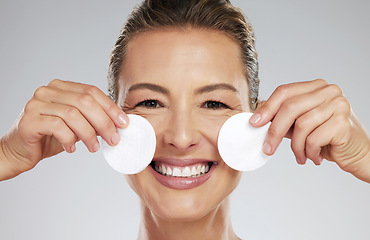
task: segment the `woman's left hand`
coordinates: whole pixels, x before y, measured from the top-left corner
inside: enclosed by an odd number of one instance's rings
[[[316,165],[320,165],[324,158],[337,163],[339,167],[360,179],[370,183],[370,138],[352,111],[349,103],[338,86],[330,84],[321,79],[313,81],[293,83],[279,86],[270,97],[267,101],[261,102],[258,106],[258,108],[250,120],[250,124],[255,127],[259,127],[264,125],[270,121],[272,122],[265,140],[264,149],[265,154],[273,155],[284,136],[291,139],[291,147],[298,163],[302,165],[306,163],[307,158],[311,159]]]

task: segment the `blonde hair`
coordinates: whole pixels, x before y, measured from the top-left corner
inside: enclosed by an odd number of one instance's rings
[[[240,48],[245,73],[249,88],[250,109],[255,110],[257,103],[259,86],[257,53],[255,49],[255,41],[254,32],[252,27],[240,9],[235,7],[227,0],[145,0],[132,11],[126,23],[123,27],[112,51],[110,59],[108,75],[108,88],[109,94],[113,101],[117,101],[118,97],[118,81],[122,66],[124,64],[125,56],[129,42],[136,34],[146,31],[167,28],[179,28],[184,29],[188,28],[209,29],[221,31],[227,34],[237,43]]]

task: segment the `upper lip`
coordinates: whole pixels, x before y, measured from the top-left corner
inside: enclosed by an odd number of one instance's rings
[[[183,167],[196,164],[198,163],[209,162],[214,162],[216,163],[217,161],[210,160],[206,159],[196,158],[188,158],[182,159],[178,158],[166,157],[158,157],[151,160],[154,162],[160,162],[175,166]]]

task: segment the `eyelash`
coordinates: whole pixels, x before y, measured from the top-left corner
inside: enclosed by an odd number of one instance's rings
[[[221,101],[213,100],[208,100],[204,102],[200,105],[203,108],[214,110],[221,109],[230,109],[230,107],[226,104],[222,103]],[[147,99],[143,101],[142,101],[135,105],[135,109],[137,107],[142,107],[150,109],[152,109],[165,106],[158,100],[156,99]],[[218,106],[209,107],[209,106],[207,107],[208,104],[217,104]],[[155,106],[149,106],[145,104],[153,104],[154,102]]]
[[[204,108],[205,108],[213,110],[222,109],[220,108],[225,109],[230,109],[230,105],[229,107],[227,104],[220,102],[222,101],[212,100],[208,100],[203,103],[202,103],[201,107]],[[218,107],[207,107],[206,105],[211,103],[214,104],[218,104]]]
[[[135,105],[135,109],[137,107],[142,107],[150,109],[158,108],[158,106],[161,107],[163,107],[163,105],[159,100],[155,99],[148,99],[144,100]],[[151,106],[148,106],[144,105],[149,103],[155,103],[156,105],[155,107]]]

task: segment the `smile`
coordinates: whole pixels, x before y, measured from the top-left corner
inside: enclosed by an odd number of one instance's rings
[[[152,168],[157,172],[165,176],[174,177],[181,177],[192,178],[201,176],[209,172],[209,171],[213,164],[213,162],[205,162],[196,164],[192,166],[180,167],[176,167],[170,166],[166,164],[157,162],[152,162]]]
[[[217,162],[210,161],[199,159],[153,159],[149,167],[150,171],[159,182],[163,185],[170,188],[177,189],[189,189],[194,188],[202,184],[207,181],[212,174],[217,165]]]

